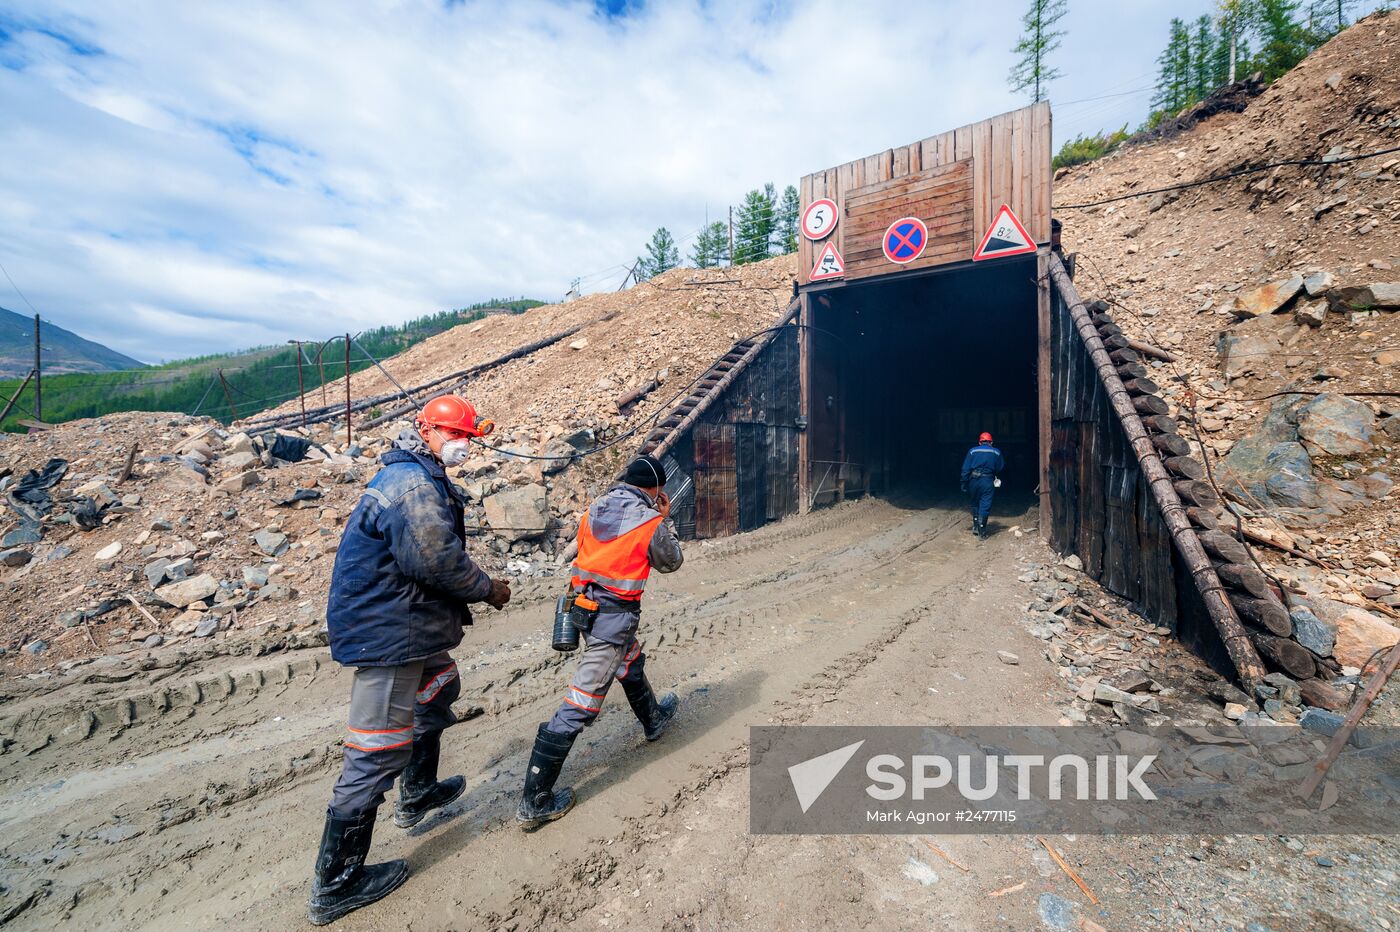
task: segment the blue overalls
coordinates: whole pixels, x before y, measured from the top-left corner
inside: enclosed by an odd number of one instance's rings
[[[964,460],[961,471],[961,484],[969,492],[971,509],[977,530],[985,527],[992,503],[995,487],[994,481],[1004,467],[1003,457],[999,450],[989,443],[982,443],[970,449]]]

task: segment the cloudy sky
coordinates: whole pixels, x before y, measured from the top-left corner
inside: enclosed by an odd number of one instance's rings
[[[0,0],[0,262],[47,319],[143,360],[154,361],[364,328],[497,296],[560,297],[577,276],[587,291],[616,287],[654,228],[665,224],[688,250],[695,230],[763,182],[793,183],[804,173],[1021,106],[1005,84],[1025,0],[888,2],[696,0],[669,2],[330,0],[207,2]],[[1169,17],[1204,13],[1209,0],[1070,0],[1063,45],[1052,61],[1065,75],[1051,87],[1057,139],[1142,120]],[[28,313],[8,282],[0,280],[0,305]]]

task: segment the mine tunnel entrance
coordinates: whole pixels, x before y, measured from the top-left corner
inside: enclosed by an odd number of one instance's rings
[[[1035,256],[971,265],[914,277],[884,278],[809,294],[810,405],[809,410],[811,503],[817,507],[860,494],[886,495],[907,504],[960,501],[959,474],[964,456],[983,430],[991,432],[1006,461],[996,511],[1016,514],[1030,504],[1039,481],[1037,266]]]

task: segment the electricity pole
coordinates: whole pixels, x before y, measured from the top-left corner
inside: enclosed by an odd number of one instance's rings
[[[42,411],[42,387],[40,317],[37,312],[34,316],[34,382],[35,386],[34,405],[35,420],[42,422],[43,418]]]

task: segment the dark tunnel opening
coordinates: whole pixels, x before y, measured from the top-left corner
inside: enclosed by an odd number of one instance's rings
[[[813,296],[811,324],[811,486],[816,506],[867,493],[915,504],[957,499],[961,461],[982,430],[990,431],[1006,460],[996,512],[1017,513],[1032,502],[1038,479],[1036,262],[1034,258],[1006,260],[931,275],[865,284],[856,283]]]

